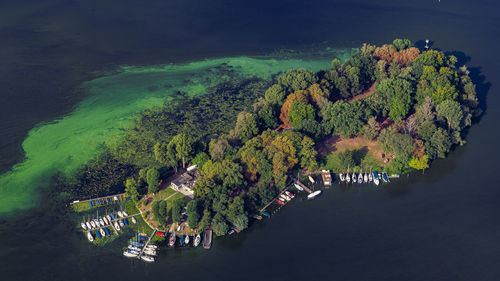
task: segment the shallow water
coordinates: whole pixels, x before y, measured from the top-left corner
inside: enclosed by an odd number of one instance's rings
[[[33,156],[15,169],[19,169],[15,193],[8,191],[9,200],[0,199],[2,210],[10,210],[18,205],[16,194],[34,207],[0,219],[0,270],[3,280],[144,280],[194,280],[305,280],[499,280],[500,191],[494,176],[497,157],[499,107],[498,90],[500,62],[496,54],[499,30],[498,2],[488,0],[472,2],[463,0],[404,2],[394,0],[378,2],[365,0],[304,2],[288,1],[146,1],[138,5],[132,1],[19,1],[7,0],[0,3],[0,110],[2,114],[0,121],[0,169],[7,172],[17,163],[23,163],[24,154]],[[315,201],[294,201],[268,220],[256,224],[243,233],[215,240],[214,246],[209,252],[202,249],[163,251],[157,264],[147,264],[122,258],[120,251],[127,237],[123,237],[104,248],[92,247],[75,227],[77,216],[68,212],[51,187],[40,189],[39,179],[57,168],[66,167],[70,170],[91,156],[97,142],[107,137],[106,129],[118,133],[137,109],[163,102],[168,95],[166,84],[175,87],[175,81],[163,82],[165,72],[173,70],[169,63],[189,65],[189,61],[207,65],[217,60],[202,61],[206,58],[270,55],[286,60],[304,57],[307,61],[324,51],[357,47],[364,41],[380,44],[399,36],[417,41],[430,38],[434,48],[457,52],[459,59],[473,70],[485,115],[469,132],[467,145],[456,149],[447,159],[436,162],[424,175],[416,174],[377,188],[365,185],[346,187],[334,186]],[[261,73],[266,67],[276,71],[274,67],[249,65],[242,59],[239,70],[246,74]],[[73,151],[71,145],[82,144],[81,153],[68,159]],[[125,99],[117,98],[113,91],[124,91]],[[130,65],[117,74],[117,66]],[[40,201],[32,196],[42,190]],[[84,140],[96,139],[95,144]]]

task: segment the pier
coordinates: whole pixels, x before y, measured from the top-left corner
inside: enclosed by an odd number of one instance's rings
[[[305,185],[298,180],[297,180],[293,183],[297,185],[298,185],[307,192],[310,193],[314,192]]]
[[[212,241],[212,230],[213,229],[209,228],[205,230],[203,234],[203,247],[206,249],[210,249]]]
[[[155,228],[153,231],[152,235],[149,238],[145,244],[142,248],[141,251],[137,257],[139,260],[143,254],[144,251],[149,244],[151,240],[154,236],[156,233],[157,229]]]
[[[278,193],[279,194],[275,197],[267,204],[262,208],[259,211],[259,213],[263,212],[268,207],[274,202],[275,202],[276,199],[280,199],[278,198],[293,185],[293,183],[289,185]]]
[[[109,198],[115,202],[122,200],[122,196],[123,198],[125,197],[125,193],[121,193],[121,194],[110,195],[101,197],[93,198],[85,200],[76,200],[70,203],[70,206],[74,204],[81,203],[90,202],[94,202],[97,200],[103,200]],[[105,204],[94,205],[91,207],[96,207],[101,205],[105,205],[109,203],[106,202]],[[118,200],[114,200],[114,196],[118,198]]]

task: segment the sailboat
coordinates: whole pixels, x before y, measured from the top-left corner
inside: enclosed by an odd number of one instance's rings
[[[369,179],[368,178],[368,173],[365,172],[364,175],[364,182],[368,183]]]
[[[361,184],[363,183],[363,175],[361,171],[358,176],[358,183]]]
[[[87,230],[87,227],[85,223],[83,222],[81,222],[81,227],[85,230]]]
[[[185,241],[185,245],[187,245],[188,247],[190,240],[189,235],[186,235]]]
[[[373,180],[374,182],[378,187],[379,183],[378,172],[374,171],[372,172],[373,176]]]
[[[353,172],[352,177],[353,184],[354,183],[358,182],[357,181],[357,177],[355,173],[356,172]]]
[[[350,184],[351,178],[349,174],[349,167],[346,174],[346,180],[348,184],[349,182]]]
[[[125,217],[129,216],[128,215],[125,211],[122,211],[122,215]]]
[[[121,228],[120,227],[117,221],[115,221],[114,224],[115,229],[118,231],[120,231]]]
[[[339,177],[341,182],[345,181],[345,177],[343,173],[339,173]]]
[[[171,247],[173,247],[175,245],[176,237],[175,233],[172,233],[170,238],[169,245]]]
[[[101,226],[105,226],[106,225],[103,219],[101,218],[100,217],[99,221],[101,225]]]
[[[128,250],[127,248],[127,250],[123,252],[123,255],[127,257],[137,257],[138,255],[138,253],[134,251]]]
[[[106,235],[105,230],[104,232],[103,228],[100,228],[99,231],[104,238]]]
[[[143,260],[147,262],[153,262],[155,261],[154,257],[146,255],[142,255],[141,258]]]
[[[90,242],[93,242],[94,240],[94,238],[90,231],[87,231],[87,237]]]
[[[134,217],[130,217],[133,224],[136,224],[137,222],[135,218]]]
[[[373,180],[373,176],[371,170],[371,168],[368,176],[370,182],[374,181]]]
[[[197,234],[194,239],[193,246],[196,247],[200,244],[201,240],[201,238],[200,234]]]

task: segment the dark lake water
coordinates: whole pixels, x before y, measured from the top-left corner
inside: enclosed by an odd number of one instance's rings
[[[434,48],[458,53],[458,57],[471,68],[486,114],[469,132],[466,145],[455,150],[446,160],[437,161],[424,175],[416,174],[377,188],[356,185],[348,190],[335,186],[313,201],[294,201],[268,220],[256,224],[243,233],[215,240],[214,247],[209,251],[201,249],[163,251],[157,263],[151,264],[124,259],[119,251],[125,241],[118,241],[105,248],[92,247],[74,227],[74,217],[58,203],[51,202],[51,187],[46,188],[37,207],[0,217],[0,280],[348,280],[500,280],[500,185],[496,177],[499,136],[499,105],[500,60],[496,52],[500,41],[500,2],[491,0],[473,1],[458,0],[388,1],[259,1],[104,1],[82,0],[24,1],[2,0],[0,7],[0,171],[5,172],[24,158],[22,143],[31,129],[42,122],[49,122],[69,113],[87,96],[78,88],[83,82],[97,77],[119,65],[145,65],[181,62],[220,57],[269,54],[281,49],[307,50],[319,45],[334,48],[358,47],[362,42],[381,44],[398,37],[407,37],[414,41],[432,39]]]

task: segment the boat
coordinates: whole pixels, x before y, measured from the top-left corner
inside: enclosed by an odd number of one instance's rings
[[[115,221],[114,224],[115,229],[118,231],[120,231],[121,228],[120,227],[118,223],[118,222]]]
[[[364,173],[364,182],[367,183],[368,183],[369,179],[368,178],[368,173]]]
[[[110,223],[110,222],[106,217],[105,215],[103,218],[102,216],[103,222],[104,220],[105,225],[109,225]]]
[[[318,190],[313,192],[307,196],[307,199],[310,200],[314,199],[322,194],[322,191],[320,190]]]
[[[346,182],[349,183],[351,182],[351,178],[348,172],[346,175]]]
[[[283,194],[280,195],[280,200],[284,202],[286,202],[290,201],[290,198],[287,196]]]
[[[158,246],[150,244],[151,245],[147,245],[146,248],[153,249],[157,249],[158,247]]]
[[[120,218],[123,218],[124,217],[122,212],[120,211],[117,212],[117,213]]]
[[[137,238],[141,240],[148,240],[148,237],[144,235],[138,235]]]
[[[116,219],[116,215],[112,213],[111,212],[110,216],[114,221]]]
[[[102,237],[98,230],[96,230],[96,234],[97,238],[100,238],[98,239],[102,238]]]
[[[128,220],[126,218],[122,220],[124,221],[123,222],[126,227],[128,224]]]
[[[88,222],[85,222],[87,229],[88,230],[92,229],[92,228],[91,224],[87,221]]]
[[[363,183],[363,174],[360,172],[358,176],[358,183],[361,184]]]
[[[81,226],[84,230],[87,230],[87,227],[85,223],[83,222],[82,221]]]
[[[118,201],[118,197],[116,196],[113,197],[114,201]]]
[[[282,201],[278,199],[276,199],[276,202],[280,204],[280,205],[284,205],[286,204]]]
[[[87,231],[87,237],[90,242],[93,242],[94,240],[94,238],[90,231]]]
[[[232,229],[227,233],[230,235],[234,234],[235,230],[233,229]]]
[[[371,171],[368,175],[369,181],[372,182],[373,180],[373,176]]]
[[[121,228],[122,227],[123,229],[124,225],[124,224],[122,220],[119,220],[119,224]]]
[[[92,220],[91,222],[90,220],[91,228],[94,229],[96,228],[96,225],[94,221]]]
[[[304,191],[304,190],[299,184],[295,183],[294,185],[296,189],[300,191]]]
[[[384,172],[383,174],[382,172],[382,179],[384,182],[388,182],[389,180],[387,175],[388,174]]]
[[[99,220],[99,223],[102,225],[100,226],[104,226],[107,225],[101,217]]]
[[[374,182],[378,187],[379,183],[378,172],[374,171],[372,172],[373,176],[373,180]]]
[[[131,241],[130,244],[137,247],[143,247],[144,245],[143,243],[135,241]]]
[[[339,173],[339,177],[341,182],[343,182],[347,179],[345,179],[345,175],[343,173]]]
[[[170,237],[169,244],[170,247],[173,247],[175,245],[176,237],[175,233],[172,233]]]
[[[288,195],[284,194],[282,194],[284,198],[288,201],[292,200],[291,199]]]
[[[153,249],[145,249],[143,252],[143,254],[146,254],[151,256],[155,256],[157,255],[157,251]]]
[[[155,261],[154,257],[146,255],[142,255],[141,258],[143,260],[147,262],[153,262]]]
[[[189,245],[190,240],[189,235],[186,235],[185,241],[185,245]]]
[[[181,246],[182,246],[185,240],[185,236],[187,235],[182,235],[179,241],[180,245]]]
[[[128,214],[124,211],[122,211],[122,215],[125,217],[128,217]]]
[[[134,257],[137,257],[138,255],[138,254],[132,251],[127,250],[123,252],[123,255],[127,257],[132,257],[130,258]]]
[[[132,251],[140,252],[141,250],[140,248],[132,245],[128,245],[128,249]]]
[[[112,219],[110,215],[106,215],[106,218],[108,221],[110,225],[112,223]]]
[[[101,229],[99,229],[100,234],[104,237],[106,236],[106,234],[104,230],[103,229],[102,227]]]
[[[108,228],[104,228],[104,230],[107,236],[110,236],[111,234],[111,233]]]
[[[199,245],[201,241],[201,236],[198,234],[197,234],[194,239],[193,244],[194,247],[200,246]]]
[[[160,236],[161,237],[165,237],[165,233],[164,232],[156,231],[156,234]]]
[[[261,215],[264,215],[268,217],[272,216],[270,215],[271,214],[265,211],[260,212],[263,214]]]
[[[357,177],[355,173],[353,171],[352,178],[352,182],[355,183],[357,182]]]
[[[92,207],[93,207],[93,205],[92,201],[89,201],[89,206]]]
[[[285,191],[285,192],[289,197],[293,199],[295,196],[294,194],[288,191]]]
[[[137,222],[135,218],[134,217],[130,217],[133,224],[136,224]]]
[[[315,180],[309,175],[308,177],[309,181],[313,184],[315,183]]]

